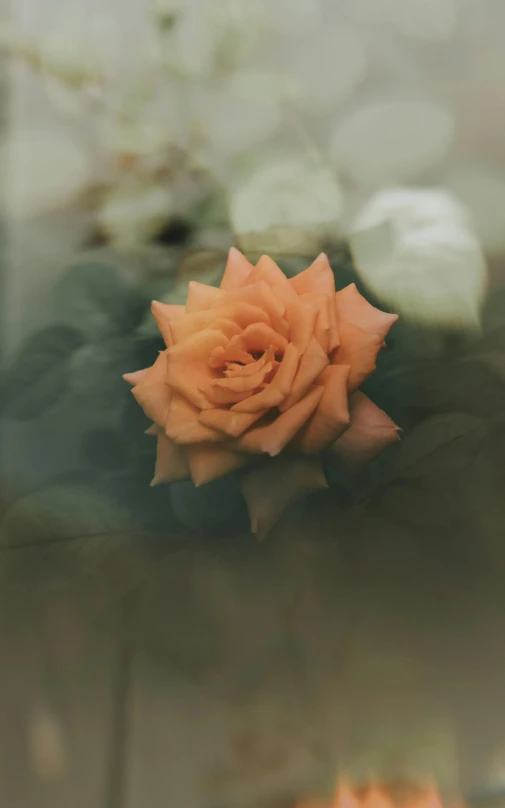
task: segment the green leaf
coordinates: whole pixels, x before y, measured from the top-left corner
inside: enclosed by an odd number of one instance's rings
[[[136,325],[145,310],[146,302],[143,297],[127,286],[122,279],[120,274],[111,264],[95,262],[77,264],[72,267],[59,278],[53,290],[54,308],[59,320],[82,330],[88,338],[95,338],[100,335],[127,333]]]
[[[112,501],[85,484],[61,484],[47,487],[31,493],[17,500],[5,513],[0,526],[0,574],[11,579],[15,576],[32,577],[36,585],[61,583],[70,576],[86,572],[100,563],[136,530],[130,516]]]
[[[66,388],[68,380],[68,361],[82,343],[82,337],[76,329],[63,325],[54,325],[33,334],[24,341],[12,365],[7,371],[3,380],[1,410],[3,415],[18,420],[28,420],[36,417],[48,409],[55,403]]]
[[[179,520],[187,527],[196,530],[203,530],[222,525],[239,516],[244,509],[244,502],[237,478],[233,473],[198,488],[190,481],[181,481],[170,486],[170,499],[174,512]]]
[[[461,464],[470,461],[476,443],[480,441],[485,430],[485,423],[481,418],[464,413],[453,412],[440,414],[421,422],[403,441],[393,473],[395,477],[419,476],[431,465],[436,465],[437,472],[461,469]]]

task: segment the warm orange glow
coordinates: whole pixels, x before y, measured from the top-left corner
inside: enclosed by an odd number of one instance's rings
[[[297,803],[296,808],[448,808],[447,803],[443,801],[438,789],[433,786],[424,787],[399,785],[393,786],[386,786],[378,784],[371,784],[365,787],[355,788],[342,781],[337,788],[335,796],[328,800],[314,799],[303,800]],[[456,808],[453,802],[452,808]]]

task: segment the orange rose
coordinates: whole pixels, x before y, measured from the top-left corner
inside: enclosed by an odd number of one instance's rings
[[[151,368],[124,376],[133,386],[133,395],[151,420],[158,439],[154,484],[191,477],[196,487],[242,467],[241,481],[254,532],[264,536],[292,498],[326,486],[321,453],[331,451],[352,469],[357,469],[399,436],[391,419],[356,389],[375,368],[377,356],[397,316],[377,310],[364,299],[353,284],[336,293],[333,273],[326,255],[321,254],[309,268],[289,280],[268,256],[264,255],[254,267],[237,249],[231,248],[220,289],[191,281],[185,306],[153,302],[152,311],[166,345]]]

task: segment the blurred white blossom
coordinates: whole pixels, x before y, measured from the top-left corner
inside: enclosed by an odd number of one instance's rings
[[[257,0],[258,7],[263,9],[271,25],[281,34],[291,36],[301,35],[305,36],[308,32],[320,26],[322,21],[322,5],[321,0]]]
[[[346,6],[353,15],[363,23],[376,25],[382,23],[405,35],[423,40],[440,41],[448,39],[454,32],[457,17],[459,0],[347,0]]]
[[[115,116],[106,122],[104,133],[104,142],[110,152],[125,160],[139,158],[151,157],[164,152],[170,144],[170,133],[163,124],[142,117],[132,118],[123,118]]]
[[[466,210],[454,197],[442,190],[422,188],[394,188],[380,191],[372,197],[357,216],[350,239],[351,247],[357,270],[367,285],[383,302],[402,315],[423,322],[448,327],[470,327],[478,325],[480,308],[486,286],[486,265],[481,247],[469,224],[470,218]]]
[[[98,222],[103,232],[118,250],[132,250],[151,239],[169,219],[173,209],[173,196],[171,190],[164,184],[153,181],[131,178],[110,189],[104,199],[98,217]]]
[[[347,25],[333,26],[316,31],[315,35],[293,50],[290,67],[293,76],[298,80],[303,91],[303,106],[312,113],[326,112],[345,100],[360,83],[366,74],[367,62],[366,48],[357,28]]]
[[[411,98],[379,97],[355,107],[343,120],[338,121],[331,138],[331,150],[338,166],[357,182],[367,187],[378,187],[393,183],[411,181],[436,164],[445,156],[452,142],[454,125],[450,111],[433,100]]]
[[[476,231],[484,247],[490,251],[497,252],[505,248],[505,175],[499,171],[483,165],[465,163],[451,168],[443,178],[443,184],[457,196],[468,207],[471,212]]]
[[[332,170],[326,166],[314,163],[304,156],[282,156],[259,164],[232,195],[230,209],[233,228],[245,249],[273,252],[297,252],[308,254],[316,250],[325,236],[336,232],[343,205],[341,188]]]
[[[66,205],[85,189],[89,181],[90,169],[89,157],[82,145],[76,137],[62,127],[33,127],[12,131],[5,137],[1,146],[1,161],[3,169],[3,186],[6,191],[5,196],[6,209],[11,216],[22,218],[26,218],[47,212]]]

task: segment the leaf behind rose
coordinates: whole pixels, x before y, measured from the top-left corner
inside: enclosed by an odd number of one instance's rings
[[[479,417],[463,413],[454,412],[436,415],[418,424],[402,441],[401,446],[394,469],[394,477],[418,476],[426,466],[433,462],[439,471],[443,463],[445,470],[453,466],[460,467],[462,462],[470,457],[473,440],[467,440],[462,444],[462,439],[474,438],[478,440],[485,431],[485,422]]]
[[[72,355],[82,345],[82,338],[79,332],[69,326],[63,325],[53,325],[36,332],[23,342],[13,362],[3,378],[0,411],[2,415],[18,420],[26,420],[34,418],[51,407],[66,388],[68,380],[68,363]]]
[[[118,271],[112,264],[101,261],[89,261],[76,264],[65,272],[58,280],[53,289],[54,310],[59,320],[78,328],[89,338],[96,338],[98,334],[106,335],[129,332],[137,323],[145,310],[146,304],[145,298],[126,284]]]
[[[29,580],[36,585],[52,585],[64,583],[71,577],[81,574],[96,566],[125,541],[136,529],[129,514],[88,485],[63,483],[40,489],[18,499],[5,511],[0,526],[0,576],[11,581]]]

